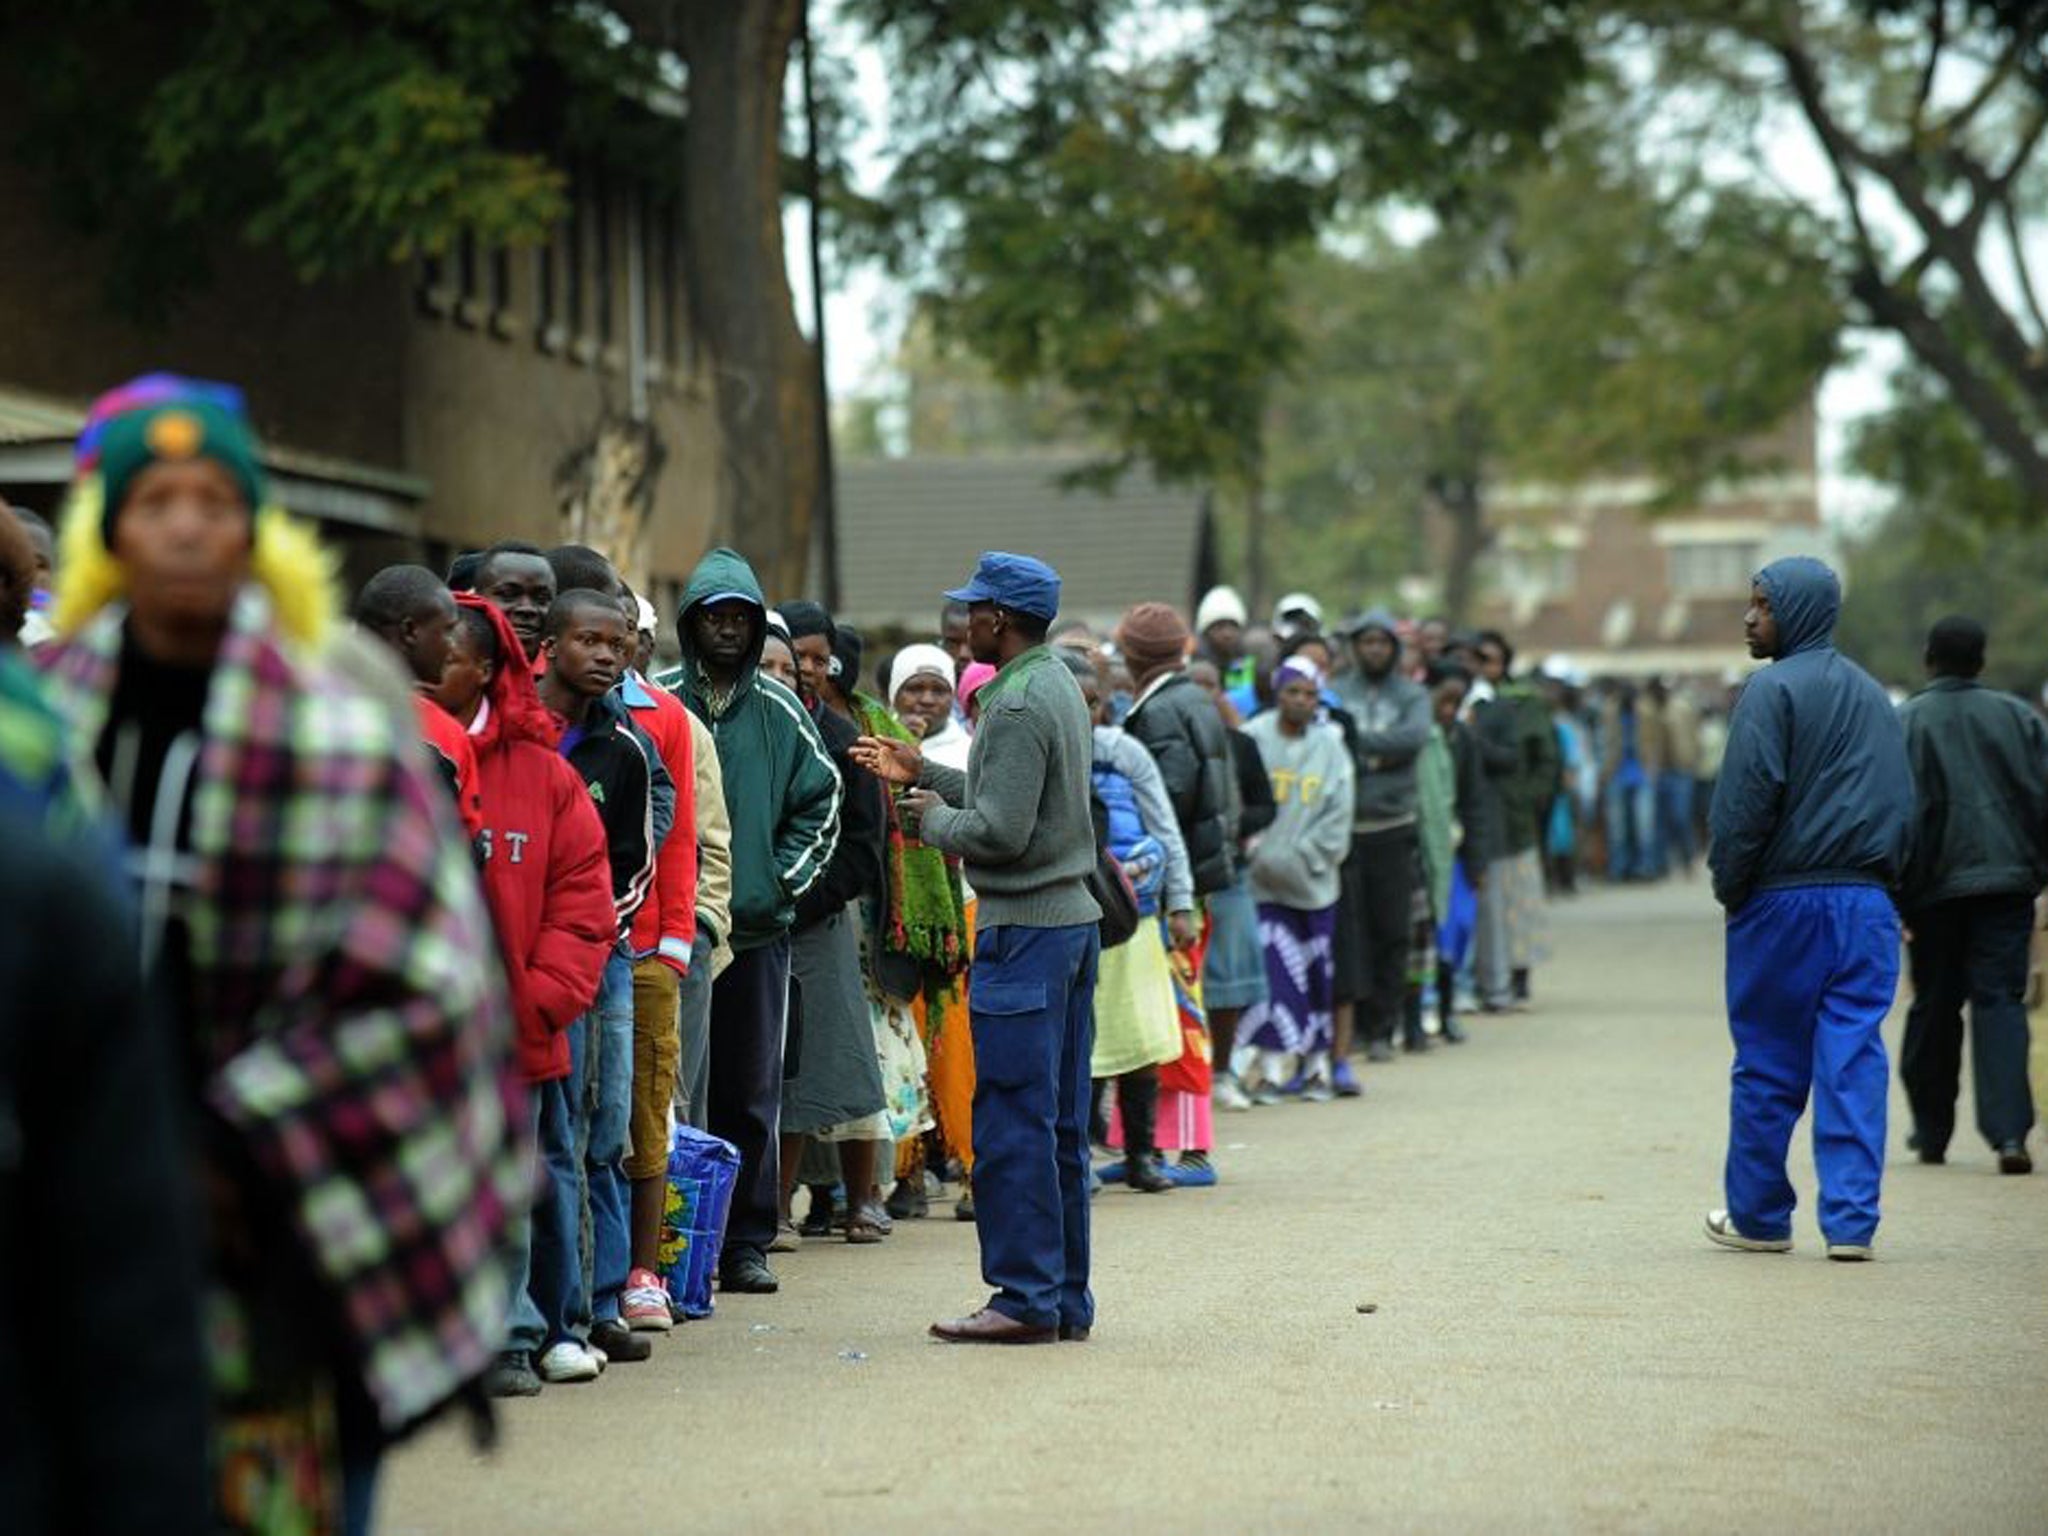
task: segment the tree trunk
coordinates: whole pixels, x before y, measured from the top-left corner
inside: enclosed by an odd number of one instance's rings
[[[720,442],[717,529],[752,562],[771,598],[804,591],[820,468],[817,387],[811,350],[798,327],[785,262],[781,199],[781,128],[784,74],[801,13],[801,0],[718,0],[682,6],[678,32],[688,69],[685,226],[693,320],[713,359]]]
[[[1441,478],[1431,483],[1431,495],[1450,522],[1451,536],[1447,553],[1443,592],[1443,609],[1454,627],[1469,623],[1477,593],[1478,564],[1492,541],[1486,526],[1478,482],[1465,478]]]
[[[650,425],[610,412],[598,420],[587,442],[563,458],[556,471],[556,495],[560,513],[562,542],[586,544],[608,558],[637,592],[647,592],[649,579],[647,531],[654,491],[666,450]]]

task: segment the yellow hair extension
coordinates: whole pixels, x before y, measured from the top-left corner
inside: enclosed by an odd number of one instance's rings
[[[277,506],[265,506],[255,516],[251,563],[251,576],[268,591],[280,633],[297,645],[315,649],[325,642],[339,610],[334,560],[314,532]],[[104,543],[102,532],[103,483],[97,473],[79,479],[67,500],[60,537],[60,558],[52,621],[61,633],[69,635],[126,592],[126,574]]]

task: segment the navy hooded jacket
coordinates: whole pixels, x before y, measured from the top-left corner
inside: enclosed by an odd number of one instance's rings
[[[1819,560],[1798,557],[1775,561],[1756,576],[1778,624],[1778,647],[1772,662],[1748,680],[1732,717],[1726,753],[1710,810],[1710,862],[1715,896],[1731,913],[1758,891],[1794,886],[1837,884],[1895,885],[1906,870],[1916,803],[1902,726],[1883,689],[1830,643],[1842,599],[1835,574]]]

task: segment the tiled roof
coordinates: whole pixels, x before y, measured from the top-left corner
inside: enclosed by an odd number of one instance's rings
[[[1060,477],[1087,462],[1071,455],[928,457],[842,461],[838,468],[840,613],[857,624],[926,627],[935,622],[945,589],[963,583],[983,551],[1000,549],[1037,556],[1053,565],[1063,578],[1062,616],[1100,625],[1116,618],[1133,602],[1155,599],[1191,605],[1200,543],[1201,509],[1198,492],[1162,487],[1140,472],[1129,475],[1115,495],[1060,487]]]

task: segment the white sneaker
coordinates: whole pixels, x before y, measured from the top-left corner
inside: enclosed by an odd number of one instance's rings
[[[1234,1075],[1226,1073],[1217,1075],[1212,1087],[1212,1108],[1225,1111],[1248,1111],[1252,1106],[1252,1100],[1242,1085]]]
[[[562,1340],[545,1351],[538,1362],[537,1371],[543,1380],[552,1384],[589,1382],[596,1380],[603,1369],[603,1362],[598,1354],[575,1340]]]
[[[1335,1090],[1328,1076],[1320,1073],[1307,1081],[1302,1088],[1299,1097],[1302,1102],[1312,1102],[1321,1103],[1333,1101],[1336,1096]]]
[[[1839,1262],[1861,1262],[1873,1260],[1873,1248],[1867,1244],[1831,1243],[1827,1243],[1826,1254],[1828,1259]]]
[[[1789,1237],[1773,1239],[1749,1237],[1738,1230],[1727,1210],[1713,1210],[1707,1214],[1705,1225],[1706,1236],[1716,1244],[1741,1251],[1777,1253],[1790,1251],[1794,1245]]]

